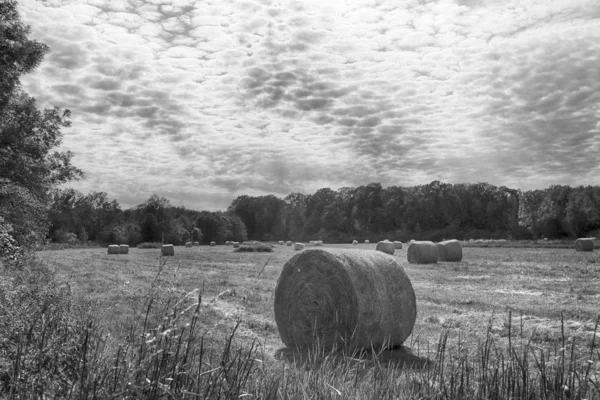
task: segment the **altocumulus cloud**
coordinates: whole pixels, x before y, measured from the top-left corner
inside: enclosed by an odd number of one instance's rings
[[[73,110],[73,127],[66,131],[64,146],[77,154],[73,161],[87,173],[87,178],[75,184],[76,189],[106,191],[126,206],[137,205],[154,192],[170,198],[175,203],[201,209],[225,209],[235,195],[284,194],[359,185],[379,180],[384,185],[416,185],[436,179],[451,182],[481,182],[527,189],[555,184],[600,184],[600,167],[596,159],[600,151],[600,6],[595,0],[566,2],[561,0],[500,2],[455,0],[423,1],[233,1],[159,0],[145,1],[55,0],[43,2],[24,0],[19,2],[25,22],[32,26],[33,36],[52,48],[39,70],[24,79],[24,87],[44,106],[58,105]]]

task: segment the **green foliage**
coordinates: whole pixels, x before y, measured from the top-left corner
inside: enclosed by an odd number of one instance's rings
[[[142,249],[159,249],[162,247],[162,243],[160,242],[142,242],[137,245],[137,248]]]
[[[242,244],[239,248],[236,248],[232,251],[237,252],[273,252],[273,247],[271,244],[265,243],[255,242],[257,243],[246,243]]]

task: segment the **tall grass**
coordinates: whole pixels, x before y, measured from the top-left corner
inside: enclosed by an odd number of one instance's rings
[[[383,353],[347,354],[315,348],[293,362],[286,360],[269,360],[258,341],[239,341],[237,333],[240,323],[234,324],[227,335],[213,339],[207,332],[211,327],[202,324],[202,290],[181,293],[166,276],[164,268],[166,261],[161,261],[155,278],[137,317],[131,319],[126,338],[114,338],[104,333],[92,309],[83,309],[73,303],[68,283],[61,283],[42,265],[33,259],[21,270],[5,270],[0,277],[0,397],[13,399],[51,398],[235,399],[396,399],[400,398],[445,399],[600,399],[600,353],[598,349],[598,320],[588,342],[578,342],[563,331],[560,343],[548,349],[536,346],[519,330],[509,324],[506,339],[494,336],[491,327],[477,343],[468,342],[459,334],[455,341],[446,330],[434,344],[414,340],[410,345],[416,352],[411,356],[405,350],[395,350],[409,356],[396,360]],[[297,356],[295,352],[288,352],[288,358]],[[408,358],[415,362],[400,364]]]

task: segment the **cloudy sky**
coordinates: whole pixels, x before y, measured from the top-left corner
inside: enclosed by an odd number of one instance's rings
[[[65,129],[64,148],[75,152],[74,163],[86,172],[85,180],[69,185],[83,192],[105,191],[125,208],[141,203],[153,193],[169,198],[174,205],[210,210],[225,209],[236,196],[272,194],[283,197],[292,192],[310,193],[322,187],[338,188],[380,182],[384,185],[412,186],[438,180],[451,183],[485,182],[522,189],[543,188],[553,184],[600,185],[600,2],[596,0],[221,0],[19,0],[21,15],[35,38],[51,47],[40,68],[23,79],[24,88],[44,107],[55,105],[72,110],[72,128]]]

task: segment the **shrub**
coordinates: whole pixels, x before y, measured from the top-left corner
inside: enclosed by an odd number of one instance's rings
[[[273,247],[271,244],[258,242],[247,242],[245,243],[240,245],[240,247],[234,249],[234,252],[273,252]]]
[[[139,249],[158,249],[162,248],[162,243],[158,242],[143,242],[137,245],[138,250]]]

